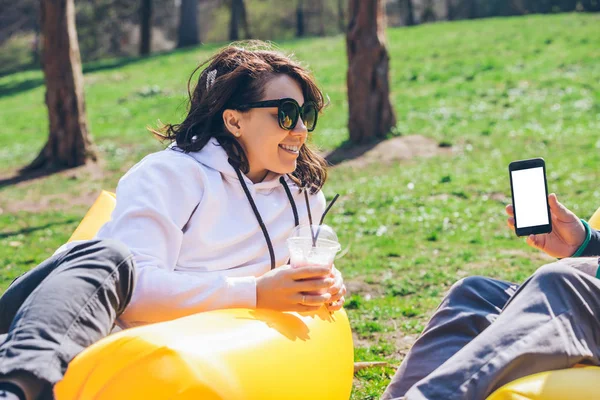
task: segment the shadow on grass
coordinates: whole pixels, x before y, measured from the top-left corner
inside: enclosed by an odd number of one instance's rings
[[[129,57],[105,60],[95,61],[83,66],[83,74],[119,68],[165,54],[166,53],[157,53],[157,54],[145,57]],[[34,78],[16,82],[10,82],[0,85],[0,98],[14,95],[43,86],[45,81],[43,77],[41,78]],[[27,65],[22,68],[14,69],[0,72],[0,77],[9,75],[20,72],[39,70],[38,66]]]
[[[102,59],[88,62],[83,65],[83,74],[116,69],[129,65],[159,57],[177,53],[192,53],[198,51],[213,51],[218,48],[222,47],[225,43],[217,43],[213,44],[204,44],[161,52],[156,52],[147,56],[127,56],[116,58]],[[0,98],[16,94],[34,89],[44,84],[44,78],[34,78],[11,84],[11,83],[0,85]],[[39,70],[41,73],[41,65],[30,63],[4,69],[0,68],[0,78],[16,73]]]
[[[24,64],[18,64],[7,67],[0,66],[0,78],[19,72],[26,72],[30,71],[39,70],[39,65],[34,63],[26,63]]]
[[[0,239],[3,239],[23,234],[25,235],[37,231],[46,229],[54,226],[65,225],[73,223],[80,220],[76,218],[70,218],[68,219],[57,222],[49,223],[43,225],[23,228],[19,230],[4,232],[0,232]]]
[[[14,175],[9,177],[0,179],[0,189],[5,187],[14,185],[36,179],[46,177],[58,172],[63,171],[70,168],[49,167],[49,168],[38,169],[30,171],[22,171],[18,172]]]
[[[383,141],[387,140],[389,138],[377,138],[361,144],[355,144],[347,140],[344,142],[337,148],[326,155],[325,156],[326,161],[332,166],[342,163],[342,162],[352,160],[360,157]]]
[[[5,97],[11,96],[19,93],[34,89],[44,84],[44,80],[40,78],[31,79],[17,82],[9,82],[5,84],[0,85],[0,98]]]

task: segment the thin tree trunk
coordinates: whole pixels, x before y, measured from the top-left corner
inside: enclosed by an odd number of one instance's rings
[[[349,0],[349,22],[347,34],[348,71],[347,76],[349,112],[349,124],[350,140],[354,143],[365,142],[375,138],[384,138],[396,123],[394,114],[389,97],[389,57],[385,44],[385,17],[382,0]]]
[[[446,0],[446,7],[447,15],[446,17],[448,21],[452,21],[454,19],[454,15],[453,8],[452,0]],[[506,1],[504,0],[499,0],[502,1]]]
[[[511,5],[516,15],[523,15],[528,14],[527,5],[526,7],[525,0],[511,0]]]
[[[338,21],[339,29],[340,31],[345,33],[346,31],[345,15],[344,11],[344,7],[345,1],[343,0],[338,0]]]
[[[543,14],[550,13],[552,10],[553,5],[551,0],[536,0],[535,3],[534,12],[537,13],[541,13]]]
[[[318,35],[322,37],[326,36],[325,35],[325,10],[324,3],[322,0],[318,0],[317,3],[317,7],[319,26],[319,30]]]
[[[37,11],[35,20],[34,29],[34,37],[33,42],[31,46],[32,64],[36,66],[40,66],[40,42],[41,38],[40,25],[39,11]]]
[[[477,0],[470,0],[469,4],[468,13],[468,19],[474,19],[478,17],[478,13]]]
[[[108,16],[109,24],[108,29],[110,30],[109,37],[109,43],[110,53],[119,55],[123,53],[122,49],[123,33],[123,28],[119,18],[117,10],[112,6],[108,11]]]
[[[296,15],[296,36],[299,37],[303,37],[305,33],[304,16],[304,0],[297,0]]]
[[[230,19],[229,40],[234,41],[239,40],[239,31],[238,27],[240,18],[240,0],[231,0],[231,7],[230,12],[231,10]]]
[[[152,29],[151,25],[152,17],[152,0],[142,0],[140,10],[140,55],[144,56],[149,55],[151,51]]]
[[[576,10],[578,1],[576,0],[559,0],[557,2],[561,12],[571,12]],[[598,1],[598,5],[600,6],[600,1]],[[585,1],[584,3],[584,9],[585,7]]]
[[[407,4],[407,12],[406,25],[408,26],[412,26],[416,24],[414,16],[414,9],[412,0],[406,0]]]
[[[435,13],[434,5],[434,1],[432,0],[427,0],[423,2],[423,5],[424,9],[421,15],[420,20],[422,23],[433,22],[437,20],[437,17]]]
[[[198,6],[197,0],[181,0],[179,25],[178,32],[178,43],[177,47],[180,48],[199,44],[198,24],[197,20]]]
[[[507,16],[514,15],[515,13],[513,9],[512,2],[503,0],[499,0],[494,2],[491,8],[491,16]]]
[[[43,48],[42,53],[44,74],[46,85],[46,101],[49,118],[49,135],[48,140],[42,151],[31,164],[23,169],[30,170],[46,167],[73,167],[85,164],[89,160],[96,160],[91,137],[89,133],[86,118],[82,70],[75,21],[74,0],[42,0],[40,9],[41,29],[43,37]]]
[[[244,34],[246,39],[250,39],[252,37],[248,21],[247,9],[245,0],[239,0],[240,2],[240,17]]]
[[[582,2],[582,6],[585,12],[599,12],[600,10],[600,0],[583,0]]]
[[[240,37],[239,32],[239,26],[241,22],[244,33],[247,39],[251,37],[251,35],[248,22],[246,5],[244,0],[231,0],[231,14],[229,36],[229,40],[234,41],[239,40]]]

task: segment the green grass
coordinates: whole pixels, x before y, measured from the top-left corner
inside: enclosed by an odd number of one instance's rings
[[[455,148],[453,154],[390,165],[372,165],[361,169],[342,165],[331,170],[325,193],[330,200],[336,192],[341,195],[328,221],[336,229],[348,253],[336,263],[349,283],[358,289],[350,297],[347,308],[357,341],[356,360],[385,360],[395,367],[401,362],[395,339],[416,337],[450,285],[461,277],[478,274],[519,282],[547,260],[528,247],[506,228],[503,208],[510,195],[507,166],[511,160],[542,156],[546,159],[549,189],[582,218],[589,217],[600,204],[600,58],[597,39],[600,35],[599,15],[566,14],[432,24],[386,31],[391,60],[391,95],[397,118],[397,135],[420,134]],[[67,239],[85,211],[86,203],[68,205],[75,199],[103,188],[113,189],[120,175],[145,154],[160,147],[144,129],[158,121],[179,121],[185,112],[185,82],[196,63],[214,52],[215,45],[141,59],[108,60],[85,66],[87,110],[92,132],[105,162],[102,175],[83,170],[72,175],[57,175],[0,189],[0,284],[4,289],[11,279],[40,262]],[[0,77],[0,175],[6,175],[33,158],[45,141],[47,126],[42,73],[37,70]],[[348,138],[345,80],[346,60],[343,36],[279,43],[310,66],[331,100],[313,140],[323,149],[334,149]],[[377,399],[393,373],[394,368],[376,368],[358,373],[352,399]],[[43,201],[50,203],[34,212],[9,210]]]

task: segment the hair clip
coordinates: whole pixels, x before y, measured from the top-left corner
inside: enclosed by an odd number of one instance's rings
[[[207,73],[206,84],[206,90],[208,91],[215,81],[217,73],[217,71],[215,68]]]

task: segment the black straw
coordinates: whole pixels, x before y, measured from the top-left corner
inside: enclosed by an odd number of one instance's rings
[[[339,194],[336,194],[330,203],[326,208],[323,214],[319,223],[319,227],[318,228],[315,237],[314,241],[315,243],[320,233],[321,227],[321,226],[323,223],[325,217],[329,211],[332,207],[334,203],[335,203],[339,196]]]
[[[320,226],[323,223],[324,219],[327,214],[338,198],[340,194],[336,194],[330,203],[325,210],[323,214],[319,223]]]
[[[311,233],[312,241],[312,247],[316,247],[316,237],[314,233],[312,223],[313,225],[312,217],[312,213],[311,213],[307,190],[304,191],[307,208],[309,220],[309,225]]]

